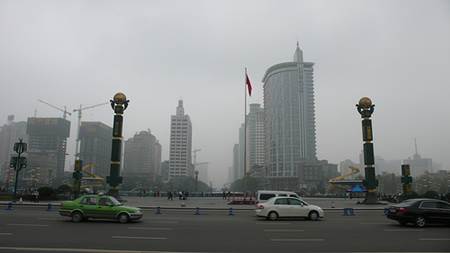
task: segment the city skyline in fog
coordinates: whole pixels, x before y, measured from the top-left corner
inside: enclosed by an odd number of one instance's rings
[[[175,114],[178,100],[183,99],[185,112],[192,120],[193,148],[201,148],[197,161],[210,163],[208,173],[215,186],[220,186],[227,180],[228,169],[232,164],[233,145],[238,142],[238,130],[244,118],[244,70],[246,66],[253,85],[253,93],[247,103],[263,103],[262,79],[266,70],[274,64],[291,61],[298,40],[306,62],[314,62],[314,80],[316,105],[317,157],[335,163],[348,159],[356,161],[362,148],[361,123],[355,105],[362,96],[370,96],[376,106],[373,116],[375,154],[387,160],[408,158],[414,154],[414,139],[417,139],[419,153],[450,170],[450,132],[450,118],[446,110],[450,83],[450,3],[446,1],[272,1],[96,1],[15,1],[0,0],[0,88],[3,98],[0,102],[0,125],[6,123],[7,115],[14,114],[17,121],[25,121],[37,111],[37,117],[63,117],[61,113],[37,101],[41,99],[60,107],[67,106],[70,111],[82,105],[87,106],[107,102],[116,92],[123,91],[131,102],[124,115],[124,139],[132,138],[136,132],[149,129],[161,143],[163,161],[169,157],[170,116]],[[83,111],[83,121],[99,121],[111,126],[113,113],[109,105]],[[71,122],[71,135],[69,139],[67,165],[72,166],[75,147],[77,113],[68,118]]]

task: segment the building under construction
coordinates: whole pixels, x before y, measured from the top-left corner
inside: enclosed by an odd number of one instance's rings
[[[37,172],[33,176],[34,180],[40,184],[57,186],[61,184],[64,176],[65,160],[67,143],[67,139],[70,134],[70,121],[60,118],[40,118],[34,117],[32,118],[28,118],[27,124],[28,144],[28,166],[27,170]]]
[[[80,158],[83,162],[84,165],[91,164],[92,170],[93,173],[104,178],[109,175],[111,152],[111,144],[112,128],[105,124],[101,122],[82,122],[80,129]]]

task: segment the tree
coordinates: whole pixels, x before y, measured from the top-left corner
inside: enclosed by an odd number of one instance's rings
[[[68,185],[66,184],[64,184],[60,186],[56,189],[56,193],[63,194],[71,193],[72,192],[72,188]]]
[[[46,187],[42,187],[38,188],[39,198],[39,199],[43,200],[47,200],[55,198],[55,192],[53,188],[45,186]]]
[[[440,196],[439,195],[436,191],[427,191],[423,196],[423,197],[428,198],[435,199],[439,199]]]

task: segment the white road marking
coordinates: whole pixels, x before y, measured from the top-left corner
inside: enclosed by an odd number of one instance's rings
[[[256,222],[256,224],[261,225],[288,225],[292,223],[284,222]]]
[[[421,232],[424,230],[418,229],[385,229],[382,231],[389,232]]]
[[[169,238],[163,237],[142,237],[126,236],[112,236],[113,239],[130,239],[147,240],[166,240]]]
[[[7,236],[12,235],[12,233],[0,233],[0,236]]]
[[[21,226],[36,227],[47,227],[50,225],[42,224],[6,224],[9,226]]]
[[[304,230],[300,229],[264,229],[264,232],[304,232]]]
[[[38,218],[38,220],[51,221],[59,221],[65,219],[63,218]]]
[[[172,228],[158,227],[128,227],[128,229],[143,230],[150,230],[163,231],[167,231],[172,230]]]
[[[423,241],[450,241],[450,238],[421,238],[418,240]]]
[[[162,224],[176,224],[180,222],[176,221],[150,221],[151,223]]]
[[[140,251],[132,250],[118,250],[96,249],[90,249],[62,248],[35,248],[29,247],[31,248],[21,247],[0,247],[0,250],[17,251],[27,251],[27,252],[31,251],[38,252],[36,251],[53,252],[69,252],[90,253],[203,253],[201,252],[184,252],[164,251],[144,251],[138,250]]]
[[[380,222],[362,222],[359,224],[364,225],[390,225],[394,223]]]
[[[305,238],[279,238],[277,239],[270,239],[271,241],[278,242],[321,242],[325,240],[326,239],[320,238],[309,238],[311,239]]]

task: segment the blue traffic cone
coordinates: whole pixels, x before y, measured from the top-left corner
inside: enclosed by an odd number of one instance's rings
[[[231,206],[229,209],[229,213],[228,214],[229,216],[233,216],[234,215],[233,210],[233,209]]]
[[[48,203],[47,207],[47,211],[52,211],[52,204],[50,203]]]
[[[12,202],[9,202],[6,208],[4,209],[7,210],[13,210],[12,204],[13,206]]]
[[[161,211],[159,205],[156,209],[155,214],[161,214]]]
[[[200,209],[201,208],[197,207],[195,213],[193,214],[197,215],[200,215]]]

